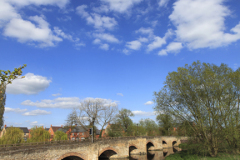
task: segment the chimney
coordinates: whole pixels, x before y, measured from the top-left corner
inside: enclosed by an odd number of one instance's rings
[[[6,125],[3,127],[6,128]]]
[[[77,126],[77,124],[74,125]]]
[[[52,123],[51,126],[52,128]]]
[[[61,128],[63,128],[63,125],[61,125]]]

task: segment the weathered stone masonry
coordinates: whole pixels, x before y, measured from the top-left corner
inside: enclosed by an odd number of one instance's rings
[[[0,160],[57,160],[61,160],[67,157],[72,156],[76,156],[81,158],[85,160],[98,160],[98,157],[103,153],[108,150],[114,151],[117,154],[110,158],[123,158],[127,157],[131,154],[146,154],[147,150],[147,144],[149,144],[151,150],[162,150],[165,148],[172,147],[172,145],[177,146],[180,144],[180,140],[185,138],[167,137],[125,137],[120,138],[108,139],[98,140],[93,143],[89,141],[77,142],[73,142],[58,144],[50,144],[30,146],[8,147],[4,148],[0,148]],[[130,147],[137,148],[130,153],[129,152]],[[164,140],[167,144],[163,145]]]

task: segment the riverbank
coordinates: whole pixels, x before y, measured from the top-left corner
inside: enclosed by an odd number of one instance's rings
[[[188,151],[182,151],[168,156],[164,159],[167,160],[240,160],[240,155],[236,155],[225,153],[218,153],[216,157],[201,156],[195,155],[191,155],[186,152]]]

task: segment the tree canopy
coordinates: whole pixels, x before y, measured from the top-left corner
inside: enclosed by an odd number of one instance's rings
[[[179,120],[183,122],[187,122],[196,135],[192,135],[198,143],[202,143],[202,147],[208,151],[211,156],[216,156],[222,140],[226,140],[231,147],[239,151],[239,133],[238,129],[239,123],[239,105],[240,81],[239,83],[240,75],[240,67],[235,72],[225,64],[217,65],[206,63],[201,63],[199,61],[191,63],[193,65],[185,65],[185,67],[180,67],[175,71],[169,73],[164,84],[164,87],[158,92],[154,92],[156,105],[155,110],[160,113],[161,112],[167,113]],[[190,125],[191,121],[194,125]]]
[[[54,140],[60,141],[61,140],[67,140],[68,139],[68,135],[65,133],[61,131],[56,131],[54,134]]]
[[[0,144],[15,144],[24,142],[23,135],[24,137],[24,134],[22,130],[16,127],[8,127],[6,130],[6,132],[0,140]]]
[[[117,115],[116,116],[116,123],[119,123],[123,128],[125,132],[129,132],[128,131],[129,126],[133,124],[133,123],[130,117],[133,117],[134,115],[131,110],[125,109],[121,109]]]
[[[41,142],[48,141],[50,138],[50,133],[43,128],[43,126],[39,127],[36,126],[30,129],[30,135],[31,135],[30,139],[27,140],[30,142]]]

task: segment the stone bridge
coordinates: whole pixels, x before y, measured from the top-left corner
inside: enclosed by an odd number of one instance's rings
[[[97,140],[93,143],[90,141],[86,141],[72,142],[70,141],[62,143],[43,144],[39,145],[7,147],[0,148],[0,159],[3,160],[34,160],[32,159],[41,160],[97,160],[100,158],[126,158],[130,155],[139,154],[146,154],[148,150],[152,151],[157,150],[163,150],[163,152],[165,148],[172,148],[173,146],[177,146],[181,143],[180,140],[185,140],[188,138],[184,137],[160,136],[162,137],[130,137],[112,138]]]

